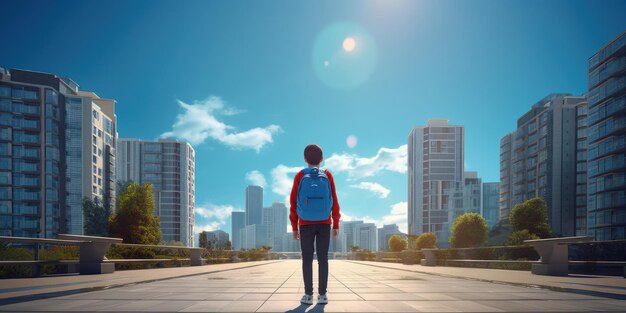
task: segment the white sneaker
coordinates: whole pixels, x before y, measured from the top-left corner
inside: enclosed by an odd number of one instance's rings
[[[314,296],[305,294],[301,299],[300,303],[309,305],[313,304],[313,297]]]
[[[327,304],[328,302],[328,298],[326,294],[322,295],[318,295],[317,302],[319,304]]]

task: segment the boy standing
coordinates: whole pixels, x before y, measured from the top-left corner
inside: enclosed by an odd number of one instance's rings
[[[300,302],[309,305],[313,303],[313,280],[312,266],[314,249],[317,254],[319,275],[318,304],[328,304],[328,298],[326,294],[328,278],[328,254],[332,223],[332,235],[335,239],[338,233],[340,214],[340,208],[337,198],[333,176],[328,170],[318,168],[323,160],[323,150],[317,145],[311,144],[304,149],[304,160],[309,166],[296,174],[290,196],[290,218],[294,239],[300,240],[302,256],[302,267],[305,289],[305,293]]]

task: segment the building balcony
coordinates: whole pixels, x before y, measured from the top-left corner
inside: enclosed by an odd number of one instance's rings
[[[623,75],[626,70],[626,56],[623,56],[612,59],[595,69],[588,77],[588,89],[592,89],[615,75],[616,76]]]

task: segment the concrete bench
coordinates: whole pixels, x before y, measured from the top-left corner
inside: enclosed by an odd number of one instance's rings
[[[437,260],[435,252],[439,250],[438,249],[430,248],[426,249],[421,250],[424,255],[424,259],[420,260],[420,265],[425,266],[436,266],[437,264]]]
[[[111,244],[116,243],[121,243],[123,239],[117,238],[113,238],[64,234],[59,234],[56,239],[39,238],[17,237],[0,237],[0,241],[5,242],[29,243],[37,245],[41,244],[64,245],[75,245],[79,246],[79,262],[78,266],[80,274],[92,274],[113,273],[115,268],[113,263],[104,263],[103,259]],[[30,264],[39,266],[49,264],[44,261],[37,260]],[[38,258],[38,249],[37,247],[35,257]]]
[[[523,244],[531,245],[538,253],[540,257],[539,261],[532,265],[532,273],[538,275],[563,276],[567,276],[569,272],[568,265],[568,244],[590,242],[593,238],[586,236],[577,236],[575,237],[569,237],[529,240],[525,240]]]
[[[124,241],[120,238],[115,238],[91,236],[64,234],[60,234],[56,237],[59,239],[80,241],[79,248],[80,248],[79,259],[79,274],[100,274],[113,273],[115,270],[115,264],[104,262],[105,255],[111,245],[117,243]]]

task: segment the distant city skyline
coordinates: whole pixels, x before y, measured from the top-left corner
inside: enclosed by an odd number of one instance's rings
[[[382,225],[396,222],[405,233],[407,212],[406,139],[412,127],[425,124],[428,119],[444,118],[465,127],[465,171],[476,171],[485,183],[499,181],[499,140],[514,128],[516,120],[547,93],[562,92],[578,96],[587,92],[588,58],[626,28],[625,1],[549,1],[536,6],[527,6],[525,1],[372,1],[251,3],[234,1],[225,3],[199,1],[186,7],[174,2],[104,2],[62,1],[58,2],[4,1],[0,32],[5,49],[0,50],[0,66],[52,73],[70,77],[101,97],[115,99],[119,137],[152,140],[169,137],[190,142],[196,151],[196,231],[219,229],[231,233],[230,212],[245,210],[244,186],[251,183],[263,186],[265,203],[285,202],[294,173],[304,166],[301,152],[307,143],[319,143],[325,150],[326,163],[336,180],[344,220],[357,219]],[[84,23],[84,12],[99,12],[116,23]],[[336,72],[342,66],[350,70],[357,64],[368,70],[349,76]],[[323,118],[322,127],[311,126],[305,122],[312,111]],[[337,85],[332,75],[349,79],[352,86]],[[83,44],[73,43],[68,35],[85,39]],[[341,44],[348,37],[355,41],[347,48]]]

